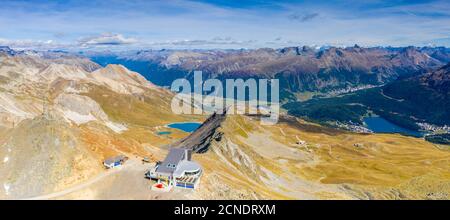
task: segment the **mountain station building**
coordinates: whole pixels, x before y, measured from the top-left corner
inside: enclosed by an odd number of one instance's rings
[[[199,183],[202,172],[201,166],[197,163],[191,160],[192,154],[192,150],[188,149],[180,148],[172,148],[169,152],[164,161],[156,163],[155,167],[150,170],[145,174],[146,178],[156,181],[159,187],[158,188],[166,187],[167,190],[169,190],[173,187],[177,187],[190,189],[194,189],[198,188]]]

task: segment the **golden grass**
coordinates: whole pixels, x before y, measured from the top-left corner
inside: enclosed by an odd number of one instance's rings
[[[138,126],[146,126],[148,127],[165,125],[170,122],[192,120],[202,118],[198,116],[182,115],[177,115],[173,114],[170,108],[170,103],[171,97],[163,97],[155,91],[148,91],[145,96],[137,97],[131,95],[119,94],[102,87],[92,86],[92,89],[85,95],[91,98],[101,105],[102,108],[105,112],[112,120]]]
[[[350,184],[363,191],[371,191],[376,198],[395,198],[392,189],[403,190],[408,198],[425,198],[425,191],[450,191],[450,187],[444,184],[450,182],[450,151],[439,147],[422,139],[393,134],[375,134],[367,135],[344,132],[325,134],[316,129],[301,129],[288,123],[280,123],[274,126],[260,126],[258,121],[241,116],[229,116],[224,127],[227,137],[231,138],[257,165],[269,170],[281,178],[296,177],[323,185]],[[248,139],[250,134],[259,134],[263,139],[268,138],[289,147],[298,152],[300,156],[296,159],[279,157],[285,161],[283,165],[273,159],[264,157],[257,153],[262,146],[249,145],[244,141]],[[332,190],[323,190],[315,194],[325,199],[341,197]],[[296,146],[297,138],[307,142],[306,146]],[[263,191],[270,194],[267,188],[262,187]],[[318,126],[316,125],[302,125],[306,126]],[[274,153],[278,150],[273,148]]]

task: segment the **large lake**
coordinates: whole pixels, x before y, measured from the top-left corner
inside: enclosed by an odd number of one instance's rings
[[[183,122],[181,123],[174,123],[166,125],[169,126],[167,127],[178,129],[187,132],[192,132],[196,130],[202,123],[194,122]]]
[[[394,124],[388,121],[381,117],[367,117],[363,119],[365,123],[369,129],[376,133],[398,133],[406,135],[418,137],[422,137],[424,134],[418,131],[416,131],[404,128]]]

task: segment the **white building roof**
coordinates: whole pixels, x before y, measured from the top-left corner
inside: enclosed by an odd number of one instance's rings
[[[182,160],[178,165],[176,170],[174,171],[173,176],[175,177],[179,177],[183,175],[184,175],[185,172],[195,172],[200,170],[201,168],[201,166],[197,163],[192,161]]]

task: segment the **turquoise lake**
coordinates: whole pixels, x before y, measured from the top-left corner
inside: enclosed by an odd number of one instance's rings
[[[156,133],[159,135],[168,135],[172,133],[169,131],[161,131]]]
[[[185,132],[192,132],[196,130],[202,123],[194,122],[183,122],[181,123],[174,123],[167,125],[168,127],[177,129],[181,130]]]
[[[411,136],[418,137],[422,137],[424,134],[421,132],[408,129],[401,127],[390,122],[381,117],[367,117],[363,119],[365,123],[369,129],[376,133],[398,133]]]

